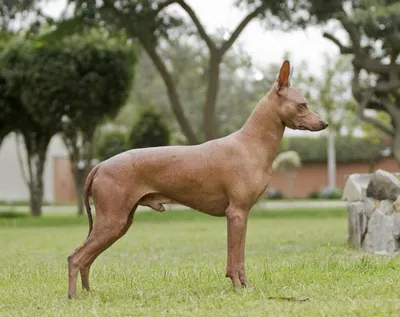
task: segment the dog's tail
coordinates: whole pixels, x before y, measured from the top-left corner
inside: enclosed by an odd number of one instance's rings
[[[88,238],[93,228],[93,221],[90,204],[89,201],[89,197],[91,194],[91,190],[93,179],[98,169],[100,164],[98,164],[90,171],[86,179],[84,187],[84,201],[88,218],[89,222],[89,229]]]

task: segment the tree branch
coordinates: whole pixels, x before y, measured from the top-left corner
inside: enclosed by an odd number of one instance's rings
[[[178,0],[168,0],[164,2],[159,4],[157,7],[158,8],[154,11],[155,15],[156,15],[165,8],[170,5],[178,2]]]
[[[387,37],[388,41],[390,44],[393,51],[396,55],[400,52],[400,33],[398,32],[391,34]]]
[[[206,43],[211,52],[216,50],[216,45],[212,40],[208,34],[206,32],[204,28],[193,9],[183,0],[176,0],[176,2],[180,4],[180,5],[188,14],[195,25],[198,31],[200,36]]]
[[[398,79],[387,82],[382,82],[377,84],[375,90],[380,93],[387,93],[395,89],[396,89],[400,88],[400,80]]]
[[[380,74],[388,74],[393,71],[393,67],[398,73],[400,70],[400,66],[387,65],[381,64],[378,60],[371,58],[366,50],[366,48],[361,46],[361,36],[356,24],[351,21],[343,11],[343,17],[337,18],[341,23],[343,27],[347,32],[349,36],[352,43],[352,53],[354,53],[355,57],[353,61],[354,65],[367,71]]]
[[[365,92],[363,92],[360,86],[359,82],[360,68],[355,67],[354,72],[354,76],[352,80],[352,91],[353,95],[359,104],[359,109],[356,115],[362,120],[373,125],[377,128],[386,133],[393,136],[396,133],[392,127],[388,126],[376,119],[372,117],[366,116],[365,111],[373,101],[374,89],[371,89]],[[381,108],[386,108],[385,106]]]
[[[335,37],[331,34],[326,32],[324,34],[323,32],[323,37],[324,37],[330,40],[334,43],[339,47],[341,55],[342,54],[348,54],[353,53],[354,49],[351,47],[345,46]]]
[[[385,96],[380,96],[380,100],[381,99],[383,104],[384,104],[387,111],[392,117],[395,121],[397,125],[400,125],[400,109],[393,103],[391,101],[387,95],[383,95]]]
[[[358,117],[365,122],[369,123],[373,125],[377,128],[386,133],[394,137],[395,133],[395,132],[393,128],[389,126],[388,126],[376,119],[372,117],[366,116],[365,111],[366,108],[372,97],[372,93],[371,92],[364,94],[363,98],[360,103],[359,102],[360,106],[358,113]]]
[[[237,39],[241,33],[248,24],[253,19],[258,15],[262,13],[266,8],[266,4],[262,4],[253,11],[250,13],[243,19],[232,33],[229,39],[223,43],[220,49],[221,55],[224,55],[226,51],[230,48]]]
[[[354,49],[355,53],[360,53],[361,49],[361,39],[359,31],[357,30],[357,26],[348,19],[347,15],[344,14],[345,17],[339,18],[339,20],[349,35],[350,39],[352,42]]]

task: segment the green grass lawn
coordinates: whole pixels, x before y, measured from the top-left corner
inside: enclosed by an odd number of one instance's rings
[[[248,277],[252,287],[238,291],[234,290],[225,275],[226,241],[226,219],[212,217],[191,211],[168,211],[162,214],[154,212],[138,212],[129,233],[100,256],[93,266],[91,277],[93,290],[89,295],[79,288],[77,299],[67,300],[67,255],[83,241],[87,234],[87,218],[65,214],[44,216],[40,219],[34,219],[21,214],[0,214],[0,316],[193,316],[400,316],[400,257],[387,257],[368,255],[346,248],[347,226],[345,209],[303,210],[253,211],[249,223],[246,250],[246,265]],[[287,301],[280,297],[291,297],[298,301]]]

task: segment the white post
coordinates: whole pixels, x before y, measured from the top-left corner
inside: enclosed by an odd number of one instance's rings
[[[336,163],[335,142],[335,132],[332,128],[328,130],[327,141],[327,147],[328,175],[328,187],[332,189],[336,187]]]

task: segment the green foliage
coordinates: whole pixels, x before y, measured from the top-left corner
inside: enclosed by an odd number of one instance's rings
[[[75,35],[64,39],[57,43],[49,43],[39,40],[18,40],[9,45],[3,55],[1,66],[3,76],[7,83],[7,92],[18,97],[29,117],[31,123],[39,126],[48,134],[53,134],[62,130],[64,125],[61,119],[65,116],[69,118],[69,126],[75,129],[86,131],[94,131],[97,125],[108,116],[115,115],[126,99],[131,85],[133,74],[134,57],[132,47],[125,46],[114,40],[105,38],[100,32],[93,31],[83,35]],[[4,89],[4,85],[0,78],[0,89]],[[26,128],[21,123],[19,128]]]
[[[285,198],[283,193],[280,191],[274,188],[268,188],[266,193],[266,197],[269,199],[278,200],[283,199]]]
[[[15,120],[12,120],[13,116],[17,115],[21,107],[18,103],[18,99],[11,95],[8,91],[7,82],[6,84],[6,79],[0,72],[0,144],[4,137],[15,128]]]
[[[153,108],[148,108],[142,112],[141,116],[133,126],[128,139],[128,148],[140,148],[161,146],[165,146],[169,144],[170,136],[170,132],[160,113],[156,112]]]
[[[37,12],[39,9],[37,5],[42,1],[36,0],[17,0],[19,1],[11,0],[2,0],[0,3],[0,30],[3,29],[7,30],[11,26],[10,22],[14,20],[18,14],[23,14],[29,11],[30,13]]]
[[[53,99],[70,106],[67,114],[73,128],[90,134],[104,119],[115,116],[126,101],[133,80],[135,60],[134,48],[118,39],[110,38],[98,30],[93,30],[83,35],[75,35],[65,38],[58,45],[50,44],[56,51],[57,59],[64,59],[65,75],[56,82],[59,93],[52,95]]]
[[[29,117],[35,125],[39,126],[49,134],[54,134],[61,129],[61,117],[70,110],[67,103],[63,103],[53,97],[59,95],[62,97],[74,93],[71,90],[63,91],[57,83],[66,81],[65,87],[69,87],[72,82],[70,74],[75,71],[67,54],[63,56],[57,53],[57,48],[44,46],[34,41],[25,41],[19,40],[8,47],[4,54],[2,66],[10,93],[19,97],[22,104]],[[18,127],[22,129],[25,127]]]
[[[172,1],[165,1],[165,3],[157,0],[128,0],[119,2],[117,6],[114,6],[114,1],[77,0],[68,1],[75,6],[74,14],[72,17],[59,21],[55,25],[56,29],[53,34],[55,38],[62,37],[69,34],[78,34],[84,29],[89,27],[101,25],[107,28],[110,33],[118,32],[124,30],[132,38],[139,38],[143,39],[149,43],[155,43],[162,38],[166,38],[171,31],[183,26],[183,19],[172,10],[167,14],[161,10],[174,2]]]
[[[343,190],[340,188],[325,188],[321,190],[321,198],[324,199],[339,199],[341,198],[343,194]]]
[[[343,189],[339,188],[324,188],[320,190],[315,190],[309,193],[307,197],[310,199],[330,199],[334,200],[341,199],[341,198],[343,194]]]
[[[344,136],[337,136],[335,144],[337,162],[341,163],[360,162],[369,162],[378,159],[380,155],[379,152],[385,148],[385,145],[381,142],[376,144],[367,139]],[[316,138],[312,137],[294,137],[290,138],[285,138],[283,143],[281,143],[279,151],[281,152],[291,150],[295,151],[300,155],[302,162],[322,162],[327,160],[327,140],[323,137]]]
[[[43,186],[42,178],[48,145],[53,135],[62,131],[72,162],[84,159],[88,162],[92,158],[91,144],[96,127],[106,119],[116,114],[127,98],[133,75],[134,56],[132,47],[117,39],[109,38],[102,30],[93,29],[80,35],[73,35],[56,42],[45,41],[43,37],[29,39],[17,38],[6,46],[1,60],[0,91],[5,91],[0,106],[7,110],[11,108],[13,114],[18,114],[18,119],[6,120],[16,125],[12,128],[22,133],[28,155],[29,187],[31,191],[31,197],[36,196],[36,205],[40,209]],[[10,111],[5,111],[0,120]],[[5,102],[11,98],[13,102]]]
[[[321,192],[319,190],[315,190],[311,192],[307,195],[307,198],[312,199],[317,199],[321,198]]]
[[[110,131],[105,131],[101,133],[99,139],[96,143],[96,148],[95,150],[96,154],[96,158],[101,161],[105,160],[126,150],[126,134],[118,130],[114,130]]]
[[[368,139],[371,143],[376,144],[377,144],[383,141],[387,136],[387,134],[380,130],[376,127],[373,125],[364,122],[361,126],[361,127],[366,139]],[[389,126],[391,122],[391,120],[390,116],[387,112],[383,111],[377,111],[375,117],[375,119],[385,125]]]

